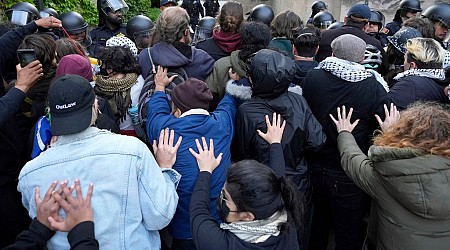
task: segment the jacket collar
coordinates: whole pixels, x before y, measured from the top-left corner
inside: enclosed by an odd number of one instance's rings
[[[72,143],[72,142],[84,140],[84,139],[92,137],[100,133],[110,133],[112,132],[106,130],[102,130],[96,127],[90,127],[85,130],[79,133],[67,135],[64,135],[58,136],[58,141],[51,145],[51,147],[53,147],[68,144]]]
[[[208,111],[203,109],[197,108],[199,109],[191,109],[187,111],[180,115],[180,118],[185,117],[191,115],[205,115],[209,116],[210,115]]]

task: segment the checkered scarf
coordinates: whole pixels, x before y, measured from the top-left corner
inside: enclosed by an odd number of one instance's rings
[[[433,79],[441,80],[445,80],[445,73],[443,69],[410,69],[398,74],[394,77],[394,80],[398,80],[406,76],[410,76],[412,75],[425,77]]]
[[[320,62],[316,69],[321,69],[329,72],[337,77],[346,81],[353,82],[359,82],[366,79],[371,77],[375,77],[376,79],[384,88],[387,92],[389,90],[387,84],[378,72],[374,71],[375,70],[366,69],[363,65],[345,60],[334,57],[329,57],[324,60]]]

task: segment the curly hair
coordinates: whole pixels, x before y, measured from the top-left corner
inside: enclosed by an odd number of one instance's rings
[[[233,1],[228,1],[221,7],[219,15],[217,17],[218,22],[220,26],[220,29],[225,32],[237,32],[244,19],[243,14],[243,8],[241,3]]]
[[[101,62],[101,67],[103,68],[112,70],[114,72],[126,74],[129,73],[133,73],[140,74],[140,68],[136,60],[129,49],[121,46],[113,46],[109,47],[105,47],[101,49],[99,53],[98,58]]]
[[[175,6],[173,7],[167,8],[162,11],[155,23],[154,31],[152,34],[151,39],[150,46],[160,42],[164,42],[170,44],[175,44],[185,35],[185,30],[189,28],[189,16],[185,9]]]
[[[33,49],[36,55],[37,60],[42,64],[43,70],[44,75],[51,70],[50,69],[57,67],[54,61],[55,59],[55,49],[56,47],[54,39],[48,34],[37,33],[35,34],[27,35],[22,42],[19,47],[19,49]]]
[[[416,102],[402,112],[399,120],[382,134],[378,135],[374,140],[374,144],[380,146],[403,148],[408,147],[422,150],[429,154],[442,156],[450,159],[450,105],[431,102]]]
[[[275,16],[270,25],[273,37],[285,37],[288,39],[292,40],[295,38],[294,35],[294,30],[298,28],[303,28],[303,22],[299,16],[295,13],[294,12],[289,10],[286,10]]]
[[[241,37],[241,48],[238,54],[239,59],[245,61],[252,55],[262,49],[267,48],[272,38],[269,27],[262,22],[252,21],[242,23],[239,33]]]

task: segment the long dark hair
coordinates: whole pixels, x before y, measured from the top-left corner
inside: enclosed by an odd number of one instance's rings
[[[284,177],[278,178],[275,174],[269,167],[254,160],[244,160],[231,165],[227,173],[226,187],[228,192],[235,203],[237,207],[238,211],[247,211],[253,213],[256,220],[260,220],[268,218],[278,211],[286,210],[288,214],[288,221],[292,221],[297,228],[301,228],[303,210],[303,206],[299,201],[296,190],[288,180]]]

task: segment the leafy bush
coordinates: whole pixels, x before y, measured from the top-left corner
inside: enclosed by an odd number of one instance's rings
[[[96,26],[98,23],[98,12],[94,3],[90,0],[44,0],[44,6],[53,8],[60,14],[69,11],[74,11],[79,12],[90,26]],[[160,12],[159,7],[159,0],[155,8],[151,8],[152,0],[125,0],[130,7],[129,11],[125,15],[125,19],[127,20],[132,17],[140,14],[145,15],[152,19],[152,22],[156,20]],[[9,9],[13,5],[20,1],[16,0],[0,0],[0,9],[5,10]],[[35,1],[31,0],[22,0],[22,1],[31,3],[35,5]]]

